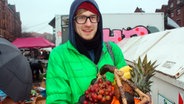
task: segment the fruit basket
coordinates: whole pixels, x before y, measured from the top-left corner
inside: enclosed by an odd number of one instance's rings
[[[147,56],[146,55],[142,61],[140,57],[139,56],[138,62],[135,62],[131,65],[122,68],[118,70],[117,68],[111,65],[104,65],[100,70],[99,74],[98,74],[96,79],[92,81],[91,85],[89,87],[85,92],[85,93],[80,99],[79,104],[151,104],[151,97],[149,96],[151,84],[153,82],[149,79],[154,75],[155,69],[157,66],[155,65],[156,61],[152,62],[147,60]],[[106,79],[105,74],[106,72],[110,72],[114,74],[115,78],[114,82],[112,83]]]

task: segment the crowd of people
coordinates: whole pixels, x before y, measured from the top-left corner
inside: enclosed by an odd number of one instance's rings
[[[40,76],[42,76],[40,75],[46,72],[47,62],[49,57],[50,51],[42,49],[24,49],[22,50],[21,50],[23,55],[28,59],[32,72],[33,78],[33,82],[40,82],[41,80]]]

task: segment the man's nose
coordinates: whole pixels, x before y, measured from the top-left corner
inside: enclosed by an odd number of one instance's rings
[[[87,25],[91,25],[91,21],[90,18],[87,18],[85,25],[86,24]]]

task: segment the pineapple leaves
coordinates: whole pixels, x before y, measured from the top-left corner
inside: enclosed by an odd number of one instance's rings
[[[155,74],[155,68],[158,66],[154,64],[156,64],[156,61],[152,62],[152,61],[147,59],[147,55],[145,55],[143,59],[143,61],[139,55],[137,63],[135,60],[132,67],[133,70],[130,71],[130,73],[132,77],[131,76],[131,81],[142,91],[145,93],[147,93],[151,91],[150,86],[151,88],[151,84],[154,82],[150,80],[152,76],[153,77]]]

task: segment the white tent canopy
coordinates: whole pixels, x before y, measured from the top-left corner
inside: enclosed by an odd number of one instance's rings
[[[156,68],[157,72],[159,72],[165,75],[172,77],[180,82],[181,85],[184,89],[184,27],[182,28],[180,28],[169,30],[164,31],[151,34],[140,37],[134,37],[132,38],[124,39],[120,42],[118,44],[121,48],[126,60],[131,61],[137,60],[139,56],[144,57],[146,54],[148,57],[148,59],[153,61],[157,60],[158,67]]]

